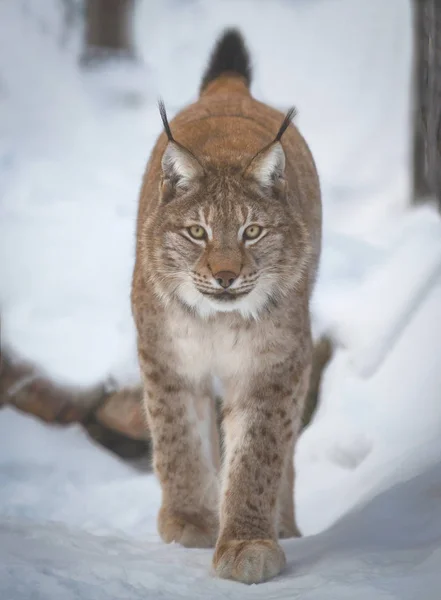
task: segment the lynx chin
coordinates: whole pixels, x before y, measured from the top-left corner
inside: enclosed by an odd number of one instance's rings
[[[321,229],[320,185],[309,147],[293,123],[294,108],[285,115],[253,98],[249,92],[251,73],[249,56],[239,31],[227,29],[218,40],[202,80],[199,99],[179,113],[169,124],[163,103],[159,107],[164,130],[153,149],[141,189],[137,225],[137,247],[132,289],[132,308],[138,334],[138,353],[144,388],[146,413],[153,441],[155,471],[162,486],[162,504],[158,517],[158,530],[165,543],[176,542],[188,547],[214,547],[213,570],[217,576],[251,584],[275,577],[285,566],[285,555],[277,539],[299,535],[294,512],[294,451],[308,385],[312,353],[309,302],[320,253]],[[224,390],[223,411],[224,450],[221,464],[212,385],[214,375],[222,381]]]

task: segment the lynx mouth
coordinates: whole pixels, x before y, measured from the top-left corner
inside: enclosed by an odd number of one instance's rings
[[[233,302],[249,294],[251,290],[240,292],[230,292],[226,291],[222,292],[208,292],[200,290],[200,293],[206,297],[211,299],[223,302]]]

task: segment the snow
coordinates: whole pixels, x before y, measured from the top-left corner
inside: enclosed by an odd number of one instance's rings
[[[435,462],[435,445],[427,445],[419,451],[420,458],[402,456],[407,465],[399,467],[400,461],[386,465],[388,486],[378,484],[375,496],[358,504],[338,521],[323,531],[300,540],[282,541],[288,560],[287,570],[274,581],[251,588],[236,583],[216,580],[210,574],[211,552],[163,545],[155,530],[155,517],[160,501],[159,486],[152,475],[138,474],[89,442],[78,428],[54,430],[10,409],[3,409],[0,425],[2,448],[0,463],[0,504],[3,513],[0,522],[0,593],[4,600],[50,599],[64,600],[90,598],[101,600],[160,598],[258,598],[323,600],[339,598],[413,600],[423,592],[428,600],[439,599],[441,546],[441,466]],[[332,497],[321,492],[299,505],[310,512],[310,517],[332,512]],[[31,449],[17,442],[8,444],[17,433],[33,440]],[[373,474],[368,470],[357,479],[372,487]],[[55,453],[62,447],[63,461],[57,460]],[[333,488],[341,487],[336,479]],[[306,520],[301,513],[301,526]]]
[[[163,545],[155,529],[161,491],[154,475],[137,471],[93,443],[80,427],[50,428],[7,407],[0,410],[0,596],[1,600],[156,598],[255,598],[391,600],[439,600],[441,545],[441,371],[438,364],[441,353],[441,221],[432,207],[409,208],[409,104],[411,45],[411,8],[408,0],[305,0],[258,3],[252,0],[139,2],[135,21],[138,52],[143,60],[130,67],[117,63],[99,74],[83,74],[76,64],[81,32],[78,23],[67,36],[57,2],[4,0],[0,5],[0,260],[2,342],[11,353],[32,362],[59,382],[87,387],[100,383],[127,384],[139,379],[129,301],[137,196],[146,159],[161,127],[155,101],[162,94],[170,115],[195,97],[202,68],[217,32],[233,22],[242,27],[255,60],[255,95],[284,109],[295,103],[300,111],[297,121],[316,157],[323,188],[325,220],[323,260],[313,301],[314,333],[329,333],[337,347],[324,378],[320,405],[312,425],[302,435],[296,453],[297,478],[296,503],[303,539],[283,541],[289,566],[278,578],[256,588],[214,579],[210,573],[211,552]]]
[[[326,239],[321,275],[315,297],[315,313],[317,321],[323,329],[333,333],[340,343],[350,350],[352,365],[356,372],[367,377],[375,372],[409,323],[409,319],[433,287],[441,280],[441,244],[439,215],[430,207],[423,207],[409,212],[388,228],[388,243],[375,247],[365,242],[354,245],[353,239],[347,240],[340,235]],[[364,255],[354,264],[353,251]],[[336,294],[329,299],[329,288]],[[355,278],[351,267],[359,271]],[[366,256],[371,256],[370,265],[366,260]],[[351,309],[357,305],[357,312]],[[381,311],[378,305],[381,298]],[[340,291],[343,284],[344,294]]]
[[[326,222],[333,232],[365,235],[403,212],[408,198],[407,184],[410,40],[410,4],[404,0],[372,0],[366,8],[364,0],[340,0],[260,3],[256,12],[254,0],[215,2],[169,0],[165,3],[140,2],[135,22],[141,61],[131,68],[118,64],[98,76],[82,74],[77,65],[78,33],[76,29],[61,47],[56,4],[6,0],[0,4],[0,39],[2,83],[0,163],[3,167],[0,185],[0,254],[14,256],[14,260],[0,262],[3,343],[16,355],[31,362],[62,383],[90,387],[109,381],[130,385],[138,379],[133,325],[130,313],[129,295],[138,189],[149,152],[160,129],[156,99],[163,95],[170,115],[196,96],[203,67],[218,32],[233,19],[244,30],[255,64],[255,94],[283,109],[295,103],[299,110],[298,124],[309,140],[320,171],[324,194]],[[269,30],[279,30],[276,37],[261,34]],[[200,36],[190,34],[196,26]]]

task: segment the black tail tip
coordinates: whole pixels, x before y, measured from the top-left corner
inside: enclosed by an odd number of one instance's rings
[[[242,35],[239,30],[232,28],[224,31],[217,41],[215,46],[212,52],[208,66],[203,77],[200,90],[203,91],[209,83],[225,73],[231,73],[244,78],[248,88],[251,82],[251,72],[250,57]]]

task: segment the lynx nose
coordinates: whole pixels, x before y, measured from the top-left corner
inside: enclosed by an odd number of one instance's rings
[[[237,278],[238,276],[237,274],[231,271],[220,271],[216,273],[215,272],[214,277],[219,284],[225,289],[226,289],[232,285]]]

